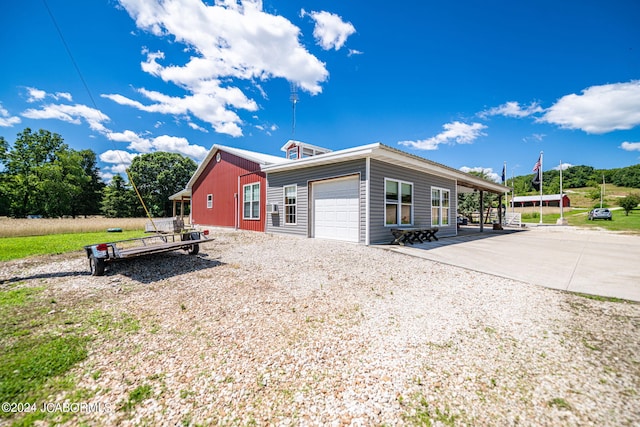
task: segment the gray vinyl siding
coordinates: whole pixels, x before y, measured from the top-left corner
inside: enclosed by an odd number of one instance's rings
[[[365,158],[346,162],[341,162],[329,165],[310,167],[287,171],[271,172],[267,174],[267,204],[278,204],[278,215],[268,213],[265,232],[289,234],[307,237],[311,237],[312,233],[310,221],[310,188],[312,182],[355,175],[359,175],[360,183],[360,206],[359,243],[365,243],[366,239],[366,163]],[[297,194],[296,225],[284,224],[284,198],[283,187],[297,184]]]
[[[433,175],[427,174],[381,161],[371,160],[370,167],[371,180],[370,185],[370,244],[389,243],[392,239],[389,226],[385,226],[385,178],[413,183],[413,225],[431,227],[431,190],[432,186],[450,190],[450,203],[449,226],[445,227],[440,227],[437,236],[448,236],[457,234],[456,218],[457,214],[457,190],[455,180],[448,179]]]

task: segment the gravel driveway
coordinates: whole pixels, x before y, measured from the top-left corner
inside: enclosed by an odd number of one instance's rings
[[[78,388],[91,391],[89,401],[102,403],[109,411],[76,414],[67,424],[118,425],[429,425],[640,425],[640,304],[599,301],[376,248],[343,243],[219,229],[213,229],[213,242],[204,244],[198,257],[176,252],[112,265],[104,277],[88,276],[86,259],[81,253],[9,262],[0,265],[0,283],[7,279],[22,286],[45,286],[49,296],[71,308],[82,305],[119,318],[135,318],[141,327],[125,333],[101,333],[91,343],[89,357],[77,366]],[[150,394],[126,411],[117,405],[143,385]]]

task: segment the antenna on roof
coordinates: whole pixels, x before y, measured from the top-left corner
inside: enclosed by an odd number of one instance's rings
[[[298,101],[297,87],[295,83],[292,82],[290,85],[291,91],[290,99],[292,103],[292,139],[295,135],[296,117],[295,112],[296,114],[296,105]]]

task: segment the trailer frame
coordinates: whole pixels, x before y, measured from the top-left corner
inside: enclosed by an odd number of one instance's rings
[[[157,233],[152,236],[115,241],[84,246],[89,263],[91,275],[96,276],[100,276],[104,275],[107,264],[116,261],[177,250],[181,249],[186,251],[190,255],[198,255],[200,244],[211,241],[208,237],[208,230],[204,231],[185,231],[178,233],[173,233],[167,234],[161,233]]]

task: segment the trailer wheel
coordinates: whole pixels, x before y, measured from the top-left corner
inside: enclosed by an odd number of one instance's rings
[[[104,259],[100,258],[95,258],[92,254],[89,258],[90,267],[91,275],[94,276],[100,276],[104,275],[105,269],[106,264]]]
[[[189,247],[188,252],[189,255],[197,255],[199,252],[199,244],[194,244]]]

